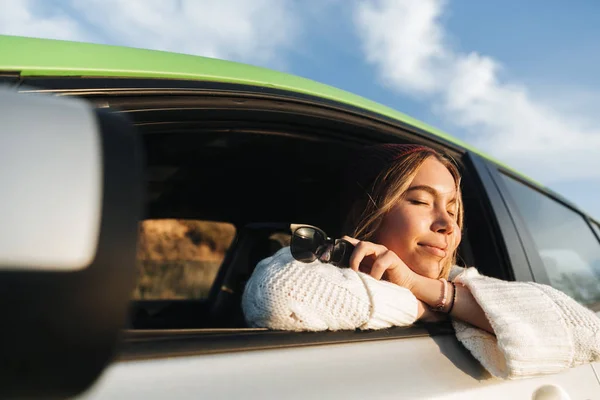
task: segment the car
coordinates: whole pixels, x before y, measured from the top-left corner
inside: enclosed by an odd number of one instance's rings
[[[358,147],[385,142],[423,144],[446,152],[461,163],[466,217],[458,263],[478,268],[482,274],[506,280],[532,281],[555,286],[598,313],[600,309],[600,223],[565,198],[458,139],[392,109],[347,92],[302,78],[249,65],[188,55],[104,45],[0,35],[0,82],[17,100],[20,120],[38,124],[40,132],[50,129],[65,140],[63,146],[75,146],[55,124],[59,115],[33,103],[40,98],[85,105],[94,118],[113,122],[81,127],[82,134],[97,128],[102,142],[119,139],[128,145],[97,146],[104,160],[104,181],[93,183],[114,195],[105,196],[101,224],[121,217],[123,226],[102,232],[105,253],[116,249],[127,254],[102,261],[102,279],[85,281],[90,293],[77,293],[95,306],[68,311],[58,295],[34,304],[30,315],[39,315],[40,306],[54,311],[46,318],[32,318],[4,341],[19,340],[20,347],[3,346],[14,360],[36,334],[47,339],[35,348],[42,353],[59,342],[51,357],[62,358],[61,386],[42,377],[59,375],[48,360],[35,366],[36,385],[27,385],[24,378],[11,382],[12,394],[71,396],[84,399],[147,398],[426,398],[430,399],[535,398],[600,399],[600,363],[587,364],[556,374],[515,381],[494,379],[456,339],[450,323],[423,324],[372,331],[285,332],[247,326],[241,308],[241,295],[256,263],[289,243],[291,224],[314,224],[333,236],[341,234],[343,217],[337,210],[344,163]],[[103,347],[90,339],[77,361],[70,363],[68,344],[101,331],[106,335]],[[26,158],[31,176],[18,175],[23,182],[34,181],[36,169],[61,158],[56,154],[46,154],[45,164],[33,157]],[[85,318],[77,335],[64,333],[70,328],[64,316]],[[71,128],[79,112],[71,111],[60,123]],[[136,271],[137,283],[132,282],[115,266]],[[47,279],[66,280],[70,274],[55,274]],[[12,295],[17,302],[28,294],[20,291]],[[16,126],[12,136],[31,129]],[[2,371],[18,375],[9,364]],[[87,369],[85,380],[75,373]],[[133,147],[130,130],[139,142]],[[2,169],[12,171],[6,159]],[[67,205],[50,204],[63,211]]]

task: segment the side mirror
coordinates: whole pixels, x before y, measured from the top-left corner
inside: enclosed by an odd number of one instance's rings
[[[122,115],[95,109],[80,99],[22,94],[0,89],[0,320],[0,398],[28,397],[61,398],[74,396],[89,387],[101,373],[114,355],[119,335],[125,324],[134,279],[138,222],[142,211],[143,180],[141,147],[132,125]]]

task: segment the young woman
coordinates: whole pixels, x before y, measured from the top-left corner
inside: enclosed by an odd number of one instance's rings
[[[458,338],[493,375],[505,378],[518,378],[555,372],[587,362],[600,361],[600,321],[595,314],[559,291],[547,286],[534,283],[508,282],[480,275],[474,267],[465,269],[455,266],[457,249],[461,239],[463,208],[458,169],[448,157],[424,146],[387,144],[369,147],[355,160],[345,193],[350,202],[345,239],[356,245],[347,270],[318,261],[308,264],[295,261],[286,247],[258,264],[244,291],[242,304],[247,321],[252,326],[289,330],[378,329],[412,324],[417,320],[432,321],[450,317]]]

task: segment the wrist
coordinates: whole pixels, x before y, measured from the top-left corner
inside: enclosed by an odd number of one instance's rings
[[[428,305],[422,301],[418,301],[417,316],[417,320],[424,322],[438,322],[447,320],[448,316],[445,314],[432,311]]]
[[[449,282],[445,282],[441,280],[430,278],[415,274],[410,290],[412,291],[416,298],[424,303],[433,311],[437,311],[447,313],[450,309],[455,298],[454,286]],[[443,306],[438,310],[435,309],[443,304]]]
[[[446,279],[445,278],[441,278],[437,280],[442,283],[442,288],[439,299],[432,308],[433,312],[445,313],[448,302],[448,283]]]

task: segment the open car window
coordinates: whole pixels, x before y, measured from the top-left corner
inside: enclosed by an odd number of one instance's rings
[[[332,237],[340,237],[346,217],[339,207],[347,163],[357,148],[386,140],[399,142],[427,144],[448,151],[458,160],[465,156],[461,151],[408,134],[392,139],[381,135],[389,126],[380,123],[376,128],[364,120],[340,113],[322,116],[328,109],[290,104],[295,108],[272,113],[273,104],[250,101],[241,104],[249,109],[216,109],[204,98],[189,96],[184,99],[177,96],[110,99],[111,107],[117,107],[131,118],[138,128],[143,140],[147,166],[146,182],[147,192],[144,219],[140,225],[136,286],[133,290],[129,326],[132,330],[248,329],[241,307],[241,298],[246,284],[258,262],[289,244],[290,224],[316,225]],[[489,224],[479,183],[473,171],[463,176],[465,206],[468,210],[458,264],[464,266],[478,266],[485,275],[504,277],[499,256],[482,259],[496,243],[490,238],[493,226]]]

